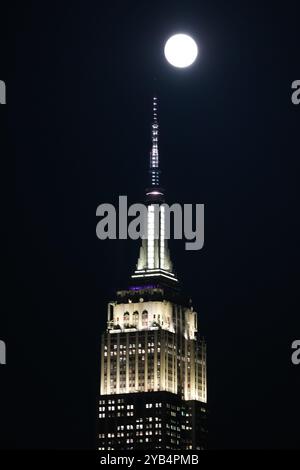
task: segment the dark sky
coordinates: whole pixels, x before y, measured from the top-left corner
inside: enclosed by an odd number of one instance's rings
[[[0,113],[8,127],[2,159],[16,161],[16,211],[11,218],[17,228],[7,225],[13,242],[11,251],[3,250],[17,266],[16,279],[2,309],[1,318],[9,321],[9,329],[4,326],[0,338],[7,342],[8,365],[1,369],[8,421],[1,431],[3,445],[15,448],[91,448],[95,447],[97,395],[99,391],[100,337],[106,322],[106,302],[114,297],[114,288],[127,286],[138,256],[137,241],[98,241],[95,234],[97,205],[117,201],[119,195],[128,195],[130,202],[142,202],[147,179],[153,76],[157,77],[160,106],[160,156],[168,202],[205,203],[205,248],[197,252],[184,251],[184,242],[171,243],[172,259],[186,293],[192,297],[208,344],[208,391],[210,414],[210,448],[286,448],[299,446],[300,396],[299,386],[300,368],[291,364],[291,342],[299,337],[299,136],[300,108],[291,104],[291,82],[300,78],[299,43],[299,2],[223,1],[148,2],[50,1],[10,2],[8,35],[2,43],[1,79],[6,80],[8,105]],[[169,34],[183,30],[195,37],[201,48],[200,60],[188,70],[175,70],[164,61],[163,46]],[[3,206],[10,197],[5,193],[2,199]]]

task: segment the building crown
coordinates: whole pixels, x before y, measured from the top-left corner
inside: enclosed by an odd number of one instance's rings
[[[147,236],[142,242],[136,269],[131,279],[150,280],[151,278],[166,279],[176,284],[178,281],[173,270],[173,265],[171,261],[166,234],[166,209],[163,204],[164,202],[164,192],[160,185],[160,176],[158,138],[159,133],[158,112],[158,99],[156,95],[153,98],[151,134],[152,140],[152,145],[150,153],[149,173],[150,175],[150,187],[146,189],[147,217]]]

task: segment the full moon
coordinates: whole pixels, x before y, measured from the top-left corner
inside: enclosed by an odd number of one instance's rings
[[[166,58],[169,63],[174,66],[180,68],[184,68],[190,66],[195,60],[198,54],[198,48],[196,43],[193,38],[185,34],[177,34],[170,37],[167,41],[165,45],[164,52]]]

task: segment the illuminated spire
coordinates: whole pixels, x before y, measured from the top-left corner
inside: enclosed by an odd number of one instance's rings
[[[159,187],[159,173],[160,175],[159,165],[158,139],[159,128],[158,119],[158,101],[156,96],[154,96],[153,101],[153,108],[152,131],[152,148],[150,154],[150,187]]]
[[[160,173],[159,164],[158,139],[158,132],[159,128],[158,121],[158,101],[155,95],[153,101],[152,136],[152,147],[150,153],[150,186],[146,191],[146,198],[148,211],[147,220],[147,238],[143,239],[136,270],[132,278],[144,278],[161,276],[173,281],[177,282],[170,257],[166,235],[166,217],[164,203],[164,193],[160,185],[159,177]],[[155,206],[159,206],[159,212],[158,217],[155,216]]]

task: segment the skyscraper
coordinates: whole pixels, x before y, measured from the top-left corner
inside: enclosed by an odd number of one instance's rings
[[[182,293],[179,282],[173,269],[165,233],[166,225],[164,202],[164,192],[160,185],[158,138],[159,127],[157,110],[159,105],[155,96],[153,100],[152,145],[149,165],[150,183],[146,193],[147,217],[147,237],[143,239],[136,268],[131,277],[131,283],[129,287],[116,293],[116,299],[108,303],[107,328],[102,337],[101,350],[101,389],[99,403],[99,449],[104,450],[147,449],[205,449],[207,439],[207,412],[206,345],[204,339],[199,336],[197,314],[194,310],[190,299]],[[160,207],[159,218],[155,217],[155,207],[158,203]]]

